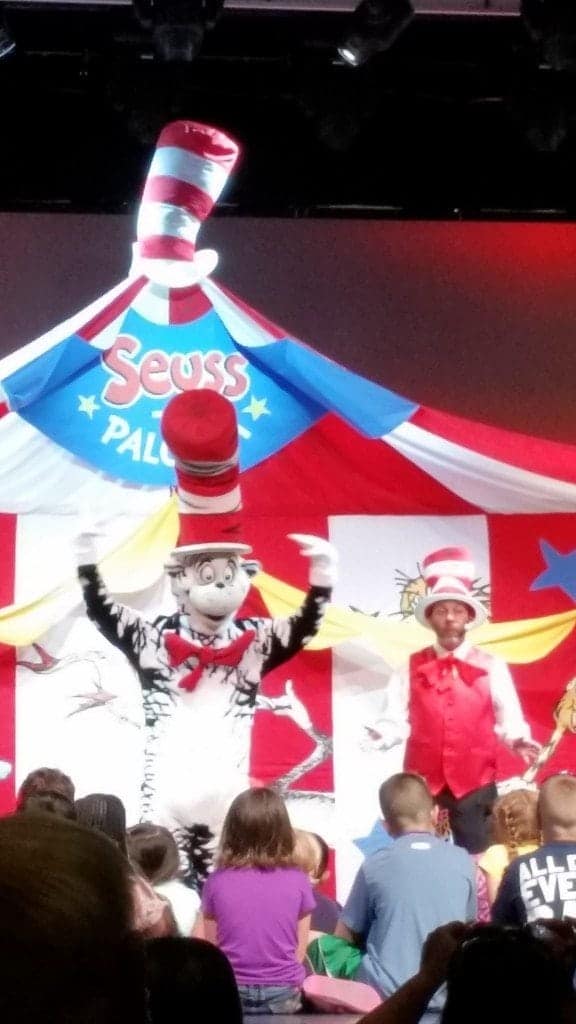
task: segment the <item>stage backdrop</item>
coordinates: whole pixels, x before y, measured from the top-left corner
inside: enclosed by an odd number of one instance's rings
[[[256,712],[250,774],[261,782],[290,778],[294,821],[323,833],[336,849],[338,892],[343,897],[378,817],[376,790],[384,777],[401,766],[401,747],[386,755],[370,748],[367,730],[381,711],[389,672],[428,639],[411,614],[421,588],[420,561],[433,548],[456,543],[470,546],[477,565],[476,593],[491,607],[493,624],[479,632],[478,641],[508,659],[536,738],[545,741],[554,727],[553,710],[574,672],[576,648],[576,448],[481,425],[416,403],[331,362],[212,281],[183,294],[163,291],[144,280],[128,278],[68,321],[4,359],[0,366],[4,402],[0,422],[0,527],[4,557],[0,616],[2,717],[0,723],[0,757],[11,772],[0,786],[2,808],[10,808],[18,781],[38,764],[55,764],[72,774],[80,792],[115,791],[125,800],[131,821],[138,820],[142,755],[142,713],[137,683],[124,661],[87,623],[74,575],[73,539],[87,510],[105,525],[106,543],[101,568],[112,592],[150,617],[172,607],[161,570],[177,529],[170,493],[174,472],[158,434],[158,420],[166,400],[181,389],[212,386],[234,402],[239,419],[246,538],[263,564],[249,606],[281,616],[297,606],[306,584],[306,567],[285,535],[295,531],[328,535],[341,553],[341,576],[325,626],[311,649],[265,680],[263,696],[286,696],[282,715],[264,707]],[[566,733],[545,772],[576,764],[576,738]],[[523,767],[502,748],[500,778],[513,776]],[[386,324],[386,333],[401,331],[401,322]]]

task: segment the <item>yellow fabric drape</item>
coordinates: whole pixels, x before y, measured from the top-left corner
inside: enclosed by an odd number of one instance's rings
[[[431,633],[415,621],[401,622],[377,618],[332,605],[328,609],[320,633],[308,644],[308,649],[324,649],[361,636],[392,665],[400,665],[411,653],[431,642]],[[474,631],[473,643],[513,664],[529,663],[545,657],[571,633],[576,624],[576,610],[540,618],[487,624]],[[304,597],[302,592],[261,572],[255,582],[271,615],[285,616],[298,607]]]
[[[158,577],[159,566],[163,565],[176,540],[178,529],[178,519],[175,498],[171,500],[149,518],[123,543],[101,560],[100,565],[111,592],[127,594],[141,591],[152,585]],[[78,581],[74,575],[63,580],[54,587],[26,604],[8,606],[0,610],[0,643],[16,646],[24,646],[39,638],[56,622],[63,617],[78,603],[80,596]]]
[[[159,566],[163,565],[176,540],[178,529],[178,516],[175,498],[143,523],[131,537],[102,559],[100,565],[110,591],[123,594],[136,593],[152,585],[158,578]],[[341,643],[361,638],[391,665],[399,665],[414,651],[430,642],[431,633],[414,621],[400,622],[368,616],[332,604],[328,609],[321,630],[308,646],[312,650],[331,648]],[[514,664],[529,663],[544,658],[570,634],[576,625],[576,610],[535,619],[486,624],[473,633],[474,643]],[[35,641],[79,602],[78,582],[73,575],[25,605],[14,605],[0,609],[0,643],[23,647]],[[289,617],[300,605],[304,596],[302,591],[262,571],[253,582],[273,617]]]

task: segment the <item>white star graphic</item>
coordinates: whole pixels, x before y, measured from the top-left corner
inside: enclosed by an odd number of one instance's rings
[[[88,396],[78,395],[79,402],[78,411],[87,414],[90,419],[92,420],[94,412],[101,408],[97,403],[94,395]]]
[[[267,399],[265,398],[258,400],[255,396],[251,396],[249,405],[243,408],[242,411],[251,415],[253,421],[257,421],[262,415],[271,415],[271,411],[266,407]]]

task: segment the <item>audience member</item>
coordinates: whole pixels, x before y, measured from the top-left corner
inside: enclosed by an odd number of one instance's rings
[[[295,841],[295,864],[308,876],[313,887],[316,904],[311,917],[311,932],[332,934],[335,930],[342,908],[338,902],[319,891],[317,887],[328,880],[330,876],[329,863],[330,850],[324,839],[316,833],[295,829],[294,833]]]
[[[204,1022],[213,1021],[217,1024],[242,1024],[242,1011],[238,989],[232,968],[225,954],[211,943],[198,939],[170,938],[148,940],[146,947],[150,1024],[176,1024],[180,1021],[193,1020]]]
[[[53,814],[68,820],[76,820],[76,812],[74,803],[61,793],[47,790],[41,792],[33,793],[26,797],[18,808],[18,812],[48,813]]]
[[[91,793],[75,801],[75,805],[78,822],[88,827],[103,833],[115,843],[125,857],[127,857],[126,814],[124,805],[121,799],[114,794],[98,793]]]
[[[336,930],[336,935],[365,950],[354,978],[372,986],[383,996],[389,996],[417,971],[423,944],[428,934],[440,925],[455,920],[474,921],[477,912],[475,866],[469,854],[462,848],[447,843],[434,835],[436,815],[434,800],[423,778],[413,773],[400,773],[390,777],[381,787],[379,794],[381,808],[389,832],[395,839],[393,845],[378,852],[366,859],[360,868]],[[438,1015],[443,1003],[442,993],[435,993],[429,1012]]]
[[[0,819],[0,1020],[14,1024],[142,1024],[145,1009],[142,949],[131,934],[131,906],[126,862],[112,844],[98,834],[50,814],[23,814]]]
[[[576,962],[576,950],[572,928],[564,922],[548,921],[543,926],[533,925],[530,929],[489,925],[468,926],[458,922],[452,922],[435,930],[425,941],[420,969],[388,1000],[361,1020],[358,1024],[418,1024],[425,1019],[425,1008],[433,993],[446,981],[447,994],[440,1024],[508,1024],[519,1019],[524,1024],[573,1024],[576,1008],[572,979]]]
[[[518,789],[498,798],[493,806],[491,818],[491,827],[494,843],[478,857],[478,864],[486,878],[489,902],[493,904],[505,869],[514,858],[534,851],[540,844],[540,827],[537,807],[538,797],[535,791],[524,789]]]
[[[541,918],[559,919],[576,918],[576,777],[561,774],[550,777],[542,784],[538,798],[538,816],[543,846],[515,859],[506,869],[492,910],[493,920],[501,924],[521,924]]]
[[[175,922],[169,902],[159,895],[139,872],[129,864],[126,828],[126,814],[123,802],[114,794],[93,793],[77,800],[75,804],[78,822],[105,834],[118,848],[125,858],[130,868],[130,878],[133,906],[133,927],[142,937],[147,938],[175,935],[177,931]]]
[[[244,791],[233,801],[224,823],[216,871],[206,880],[202,898],[202,917],[205,937],[214,942],[226,953],[234,970],[244,1011],[248,1013],[295,1013],[302,1007],[301,989],[305,974],[303,962],[308,941],[311,913],[315,903],[309,879],[295,866],[293,833],[284,803],[274,791],[265,787]]]
[[[167,899],[171,906],[179,934],[185,937],[191,936],[200,906],[200,900],[198,894],[184,884],[181,878],[180,856],[174,837],[168,829],[149,823],[142,823],[127,829],[128,856],[131,862],[150,883],[158,894]]]
[[[70,777],[57,768],[41,767],[29,773],[19,788],[17,796],[17,810],[22,810],[28,798],[33,795],[37,795],[46,791],[56,793],[74,804],[75,792],[75,787]]]
[[[449,961],[447,977],[447,996],[441,1024],[485,1024],[488,1020],[493,1024],[509,1024],[514,1020],[535,1024],[559,1024],[569,1012],[572,1020],[575,1007],[571,976],[547,941],[525,929],[512,929],[488,925],[473,929]]]

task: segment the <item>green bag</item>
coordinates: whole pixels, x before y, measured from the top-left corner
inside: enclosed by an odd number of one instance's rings
[[[326,934],[315,939],[307,946],[307,959],[310,969],[316,974],[325,975],[332,978],[353,979],[359,968],[362,958],[361,950],[343,938]]]

